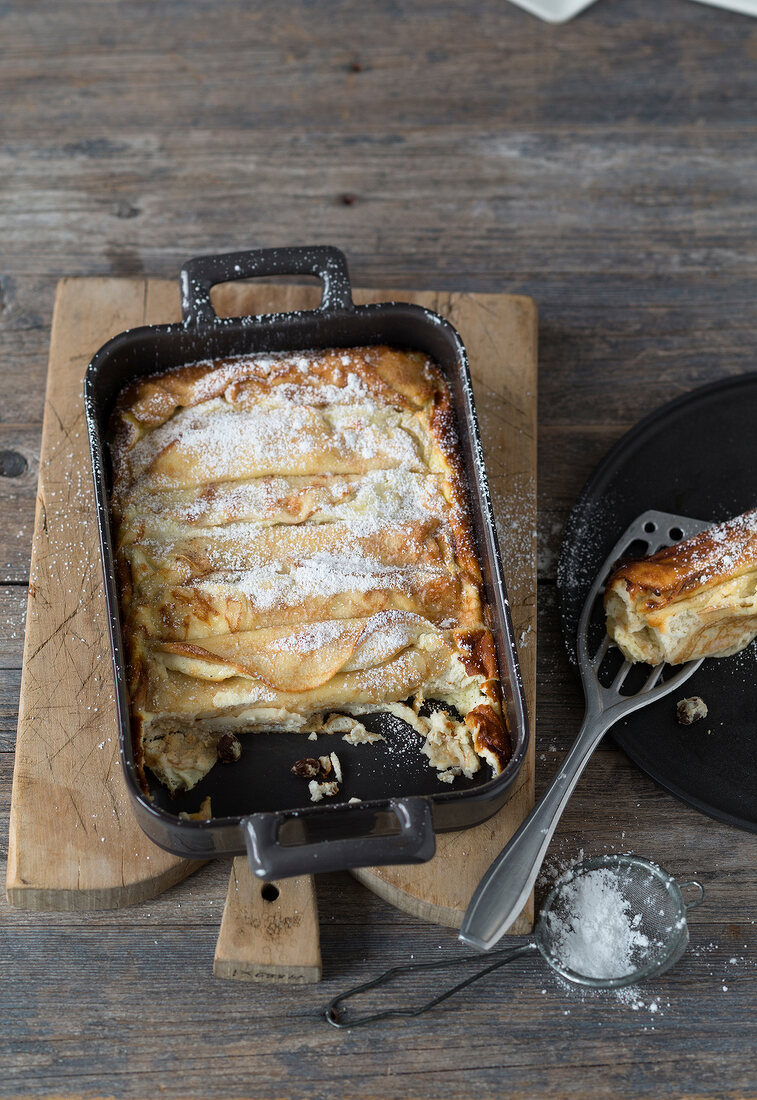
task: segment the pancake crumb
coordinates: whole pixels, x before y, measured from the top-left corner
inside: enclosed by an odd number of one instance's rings
[[[679,724],[685,726],[689,726],[703,718],[707,717],[708,713],[708,708],[700,696],[694,696],[692,697],[683,699],[678,702],[676,708],[676,719]]]
[[[309,784],[309,789],[311,801],[315,803],[321,801],[323,797],[333,797],[339,792],[339,785],[335,782],[326,782],[320,783],[313,779]]]

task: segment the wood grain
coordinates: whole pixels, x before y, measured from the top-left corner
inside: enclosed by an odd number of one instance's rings
[[[261,883],[253,877],[246,857],[236,857],[233,863],[213,965],[213,973],[218,977],[237,980],[262,981],[278,981],[298,984],[320,982],[322,973],[317,904],[313,876],[306,876],[274,882]]]
[[[169,855],[146,838],[134,819],[121,773],[112,674],[106,644],[106,621],[82,395],[83,372],[94,348],[144,314],[144,286],[128,284],[114,294],[112,282],[93,304],[79,293],[76,282],[62,282],[53,321],[31,568],[10,826],[6,886],[10,904],[33,909],[92,909],[131,904],[156,894],[190,873],[198,865]]]

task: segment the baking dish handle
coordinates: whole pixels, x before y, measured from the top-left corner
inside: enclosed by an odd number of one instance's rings
[[[224,323],[216,314],[210,298],[211,287],[221,283],[268,276],[311,275],[318,277],[323,285],[322,300],[313,312],[354,311],[346,257],[340,250],[331,246],[297,246],[243,251],[193,258],[184,264],[180,276],[182,315],[184,327],[205,326]]]
[[[360,812],[358,807],[351,807],[348,816],[350,827],[349,835],[339,838],[283,846],[278,839],[280,827],[285,821],[298,817],[297,813],[263,813],[251,815],[242,822],[251,870],[259,879],[272,880],[306,874],[366,866],[425,862],[434,855],[435,845],[430,802],[422,796],[389,800],[389,809],[399,821],[400,832],[388,835],[358,836]],[[376,812],[365,806],[365,812],[374,817]]]

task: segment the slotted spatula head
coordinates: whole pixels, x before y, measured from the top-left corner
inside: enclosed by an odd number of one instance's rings
[[[592,643],[605,623],[601,600],[607,579],[618,561],[623,558],[648,556],[661,548],[691,537],[707,529],[712,523],[673,514],[650,510],[637,517],[616,543],[599,572],[585,601],[579,622],[577,641],[578,662],[588,707],[602,713],[611,711],[615,720],[665,695],[679,686],[695,672],[703,660],[691,661],[677,667],[677,671],[663,680],[664,663],[652,667],[640,686],[632,692],[620,693],[634,664],[626,660],[619,666],[610,684],[603,684],[600,679],[600,672],[612,643],[606,632],[597,648]]]

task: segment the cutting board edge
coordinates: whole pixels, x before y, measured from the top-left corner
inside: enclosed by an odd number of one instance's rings
[[[393,907],[425,921],[444,927],[459,929],[462,924],[465,910],[442,906],[417,898],[385,881],[370,868],[351,869],[352,876],[370,891]],[[518,934],[527,934],[533,930],[533,902],[531,898],[523,911],[516,919],[507,931],[507,935]]]
[[[176,864],[157,876],[143,879],[133,883],[110,887],[100,890],[75,890],[65,887],[57,889],[36,886],[32,883],[6,886],[6,897],[10,906],[28,911],[51,912],[99,911],[121,908],[151,900],[184,880],[201,868],[206,861],[187,861]]]
[[[322,966],[313,966],[293,967],[285,965],[280,967],[273,964],[267,965],[251,965],[223,960],[214,960],[213,969],[214,976],[226,980],[295,985],[318,984],[322,979]]]

